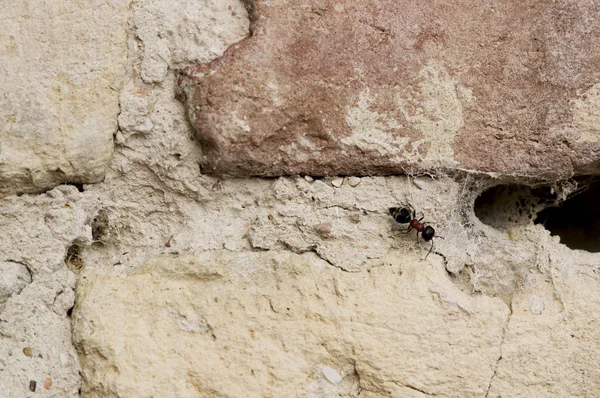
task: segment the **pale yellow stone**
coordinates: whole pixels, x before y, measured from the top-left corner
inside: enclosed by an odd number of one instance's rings
[[[191,397],[222,396],[227,397],[357,396],[359,391],[377,396],[413,396],[417,390],[448,397],[484,397],[500,352],[500,344],[508,316],[508,307],[499,299],[483,296],[467,296],[451,282],[439,262],[420,262],[418,258],[405,255],[401,273],[399,262],[360,273],[344,272],[319,259],[312,253],[300,255],[284,252],[237,253],[214,251],[156,258],[137,271],[126,274],[87,270],[80,280],[74,319],[75,342],[83,357],[84,397],[148,397],[152,396]],[[343,380],[338,384],[329,383],[323,374],[324,365],[337,370]]]
[[[127,1],[92,4],[88,1],[51,2],[35,0],[14,6],[0,1],[0,51],[2,58],[0,69],[0,197],[12,193],[41,192],[63,182],[96,183],[102,180],[113,150],[113,135],[116,131],[119,108],[119,91],[122,85],[127,57]]]

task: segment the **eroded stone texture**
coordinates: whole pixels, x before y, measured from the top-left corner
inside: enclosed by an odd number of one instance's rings
[[[3,55],[0,65],[0,197],[11,193],[40,192],[63,182],[94,183],[102,180],[113,150],[112,139],[117,127],[118,93],[122,83],[127,50],[126,45],[127,1],[92,4],[88,1],[54,2],[31,0],[14,7],[6,1],[0,2],[0,18],[2,25],[0,32],[0,51]]]
[[[598,136],[598,80],[600,76],[600,3],[590,0],[548,2],[541,0],[501,3],[458,1],[395,1],[357,2],[348,0],[333,2],[325,0],[274,2],[250,1],[253,35],[230,48],[220,60],[184,69],[180,79],[180,97],[186,101],[190,117],[205,150],[204,172],[239,175],[404,173],[442,168],[458,168],[510,174],[535,175],[550,178],[598,170],[600,147]]]
[[[84,246],[92,241],[92,227],[97,198],[91,197],[84,201],[83,194],[74,187],[62,185],[41,195],[10,196],[0,199],[0,290],[0,397],[15,398],[33,396],[29,388],[31,381],[37,384],[36,397],[78,397],[81,380],[79,359],[71,340],[71,328],[70,309],[74,306],[76,277],[74,273],[69,271],[65,262],[69,261],[68,248],[75,243]]]
[[[74,319],[75,342],[82,354],[84,383],[82,393],[87,397],[128,396],[221,396],[226,397],[357,396],[360,391],[366,396],[420,396],[419,392],[450,397],[480,397],[485,394],[499,355],[502,335],[510,311],[500,299],[486,296],[469,296],[458,289],[448,278],[440,262],[418,263],[416,257],[405,256],[399,273],[400,261],[392,261],[393,265],[374,268],[368,273],[347,273],[329,265],[312,254],[295,255],[289,252],[238,253],[214,251],[156,258],[139,270],[125,274],[90,268],[79,281]],[[400,259],[399,253],[392,253],[391,259]]]
[[[597,326],[600,321],[597,309],[600,304],[599,285],[597,278],[598,267],[593,255],[589,255],[586,264],[569,263],[574,253],[563,246],[550,254],[549,272],[545,278],[532,274],[524,284],[525,288],[514,297],[512,304],[513,311],[502,347],[502,356],[490,387],[489,397],[548,397],[553,396],[588,397],[595,396],[600,389],[600,370],[597,359],[600,354],[600,330]]]
[[[0,261],[0,308],[12,295],[20,293],[27,284],[31,283],[31,275],[26,266],[23,264],[11,261]]]
[[[168,69],[174,65],[183,65],[193,62],[207,62],[221,55],[230,43],[239,40],[247,33],[248,25],[247,12],[238,0],[209,0],[200,2],[193,0],[163,1],[139,1],[133,1],[133,20],[136,36],[140,39],[142,54],[140,76],[145,83],[154,83],[163,81],[167,75]]]

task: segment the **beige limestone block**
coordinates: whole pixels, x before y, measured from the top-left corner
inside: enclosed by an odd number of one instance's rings
[[[483,296],[469,296],[459,290],[449,279],[440,262],[420,262],[417,257],[392,253],[388,266],[374,267],[369,272],[349,273],[331,266],[311,252],[300,255],[287,252],[245,252],[212,251],[159,257],[130,273],[105,272],[98,268],[84,271],[78,286],[74,322],[75,344],[81,354],[84,380],[82,392],[86,397],[288,397],[371,396],[420,396],[424,393],[450,397],[480,397],[485,395],[500,354],[500,344],[509,313],[508,307],[500,299]]]
[[[514,296],[512,303],[513,314],[508,325],[497,372],[491,384],[489,397],[511,398],[516,397],[596,397],[600,388],[600,369],[598,365],[600,354],[600,335],[598,310],[600,303],[598,292],[600,288],[596,275],[595,267],[570,265],[564,258],[559,267],[552,269],[549,275],[528,281],[526,290]],[[572,254],[563,249],[563,254],[572,258]]]
[[[60,183],[96,183],[102,180],[113,149],[112,141],[117,125],[119,91],[122,85],[127,53],[126,38],[128,1],[92,2],[87,1],[53,2],[29,0],[15,6],[5,0],[0,2],[0,51],[2,58],[0,65],[0,196],[15,193],[44,191]]]

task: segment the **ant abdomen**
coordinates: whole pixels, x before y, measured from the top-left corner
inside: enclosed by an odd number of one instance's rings
[[[392,216],[396,222],[403,224],[408,223],[411,221],[412,217],[410,210],[406,208],[402,207],[391,207],[393,208],[389,208],[389,212]]]

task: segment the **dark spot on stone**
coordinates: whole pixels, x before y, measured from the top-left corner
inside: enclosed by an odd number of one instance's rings
[[[76,187],[79,192],[84,192],[84,184],[80,183],[66,183],[66,185],[71,185],[75,187]]]
[[[109,232],[109,220],[108,213],[102,208],[94,219],[92,223],[92,237],[95,242],[104,242],[108,238]]]
[[[73,243],[67,250],[64,261],[67,266],[71,271],[75,272],[79,272],[83,268],[84,264],[82,257],[83,247],[77,243]]]

